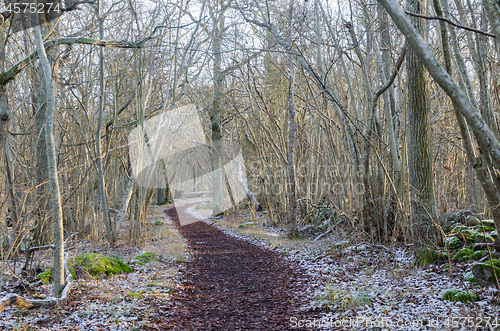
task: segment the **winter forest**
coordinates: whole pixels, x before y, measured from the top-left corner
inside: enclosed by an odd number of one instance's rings
[[[500,330],[500,238],[500,2],[496,0],[17,0],[3,0],[0,13],[0,330]]]

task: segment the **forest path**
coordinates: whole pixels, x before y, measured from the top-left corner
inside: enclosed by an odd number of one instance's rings
[[[166,215],[174,221],[180,233],[187,241],[194,253],[194,260],[189,263],[182,277],[183,290],[172,298],[174,307],[167,313],[168,317],[162,326],[169,330],[301,330],[292,323],[290,318],[305,319],[318,319],[318,313],[298,310],[301,304],[299,291],[304,291],[307,277],[303,275],[299,266],[283,261],[277,254],[226,234],[202,221],[180,226],[179,217],[184,221],[186,217],[195,217],[186,211],[189,206],[176,206],[165,210]]]

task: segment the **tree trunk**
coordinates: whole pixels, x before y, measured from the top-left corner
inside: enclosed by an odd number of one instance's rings
[[[437,219],[435,206],[431,150],[430,149],[430,109],[429,96],[427,88],[428,82],[425,68],[418,58],[414,51],[410,48],[407,53],[407,82],[408,97],[407,101],[408,123],[408,159],[410,190],[413,228],[415,239],[419,238],[423,239],[423,243],[430,240],[435,243],[438,232],[433,222]],[[421,5],[418,0],[407,0],[407,8],[410,12],[422,14]],[[413,23],[418,31],[423,35],[424,31],[422,19],[412,18]]]
[[[296,119],[294,99],[295,79],[294,63],[291,54],[287,54],[287,56],[289,67],[289,79],[288,102],[288,148],[287,163],[289,186],[289,209],[291,232],[292,237],[297,227],[297,210],[296,189],[296,185],[294,163],[295,134],[296,128]],[[294,0],[290,0],[288,17],[289,39],[289,47],[292,48],[292,23]]]
[[[104,78],[104,51],[103,47],[100,47],[99,52],[99,66],[100,70],[99,75],[99,100],[98,121],[95,139],[96,141],[96,161],[98,173],[98,177],[99,193],[101,205],[101,210],[107,233],[106,235],[109,245],[114,246],[116,239],[116,229],[114,225],[111,221],[109,210],[105,181],[103,159],[101,143],[101,134],[104,122],[103,115],[105,105],[104,98],[105,93]],[[99,32],[100,40],[104,40],[104,29],[103,25],[104,17],[101,17],[101,1],[99,1],[96,10],[99,28]]]
[[[221,159],[222,148],[221,117],[220,119],[223,76],[221,70],[222,59],[221,54],[221,43],[224,31],[224,14],[220,13],[215,17],[212,42],[214,62],[213,75],[214,90],[213,91],[213,98],[211,114],[211,125],[212,129],[211,133],[212,139],[212,162],[213,208],[213,214],[217,215],[222,212],[223,188],[223,173],[221,167],[222,157]],[[222,2],[220,7],[223,7]]]
[[[47,147],[48,170],[51,192],[51,206],[53,214],[54,250],[54,271],[53,269],[54,285],[53,291],[55,297],[58,297],[64,286],[64,240],[62,208],[57,168],[57,156],[55,147],[54,130],[54,120],[56,103],[55,94],[55,85],[53,79],[51,66],[44,48],[40,26],[36,24],[33,28],[35,44],[40,63],[40,70],[43,78],[42,83],[42,89],[44,90],[46,106],[45,136]]]
[[[5,156],[4,149],[10,116],[10,115],[6,85],[0,85],[0,166],[2,170],[0,170],[0,201],[1,205],[0,210],[0,255],[3,259],[5,254],[8,250],[10,245],[7,230],[6,210],[7,204],[5,203],[7,198],[5,187],[5,178],[4,174],[5,164],[4,160]],[[3,64],[4,49],[0,49],[0,60]],[[3,25],[0,29],[0,36],[3,36]],[[2,42],[0,47],[3,47],[4,43]]]

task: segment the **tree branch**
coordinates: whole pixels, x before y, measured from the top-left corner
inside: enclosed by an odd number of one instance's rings
[[[42,300],[26,299],[16,294],[11,294],[6,296],[0,300],[0,313],[8,306],[13,305],[23,309],[32,309],[44,307],[45,308],[54,308],[63,306],[67,302],[69,297],[69,293],[73,285],[72,276],[67,265],[67,254],[66,252],[65,267],[66,277],[65,281],[65,285],[61,293],[61,298],[55,298],[55,297]]]
[[[450,20],[447,19],[439,16],[429,16],[413,13],[406,10],[404,10],[405,13],[411,16],[422,18],[430,20],[440,20],[458,28],[478,33],[487,36],[494,38],[496,38],[496,36],[495,35],[481,30],[466,26],[455,23]]]
[[[390,78],[380,87],[374,92],[375,100],[376,101],[380,95],[386,91],[389,86],[393,83],[402,64],[405,57],[406,51],[406,45],[402,50],[398,58],[396,63],[395,68]]]
[[[149,36],[138,42],[134,42],[123,40],[110,40],[108,41],[90,38],[76,37],[66,37],[49,40],[44,42],[45,49],[47,50],[58,45],[68,45],[79,44],[92,45],[106,47],[136,49],[143,48],[148,41],[154,38],[156,31],[163,28],[182,28],[198,22],[194,22],[181,26],[174,27],[164,26],[156,26]],[[35,51],[30,55],[16,63],[8,70],[0,74],[0,85],[4,85],[13,80],[15,76],[25,68],[29,63],[32,60],[37,56],[37,52]],[[88,2],[80,2],[84,4]]]

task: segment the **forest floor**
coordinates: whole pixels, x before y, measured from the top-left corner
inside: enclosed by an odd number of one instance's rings
[[[293,330],[301,329],[368,330],[500,330],[499,302],[500,292],[495,286],[481,287],[462,280],[463,271],[470,266],[468,262],[451,262],[451,270],[444,265],[414,266],[414,257],[411,247],[402,245],[388,247],[357,241],[352,234],[338,232],[318,240],[292,240],[286,238],[286,231],[269,226],[267,213],[258,213],[255,217],[243,210],[220,218],[209,218],[203,215],[203,204],[178,207],[176,212],[205,220],[180,227],[174,209],[167,209],[168,217],[162,214],[163,207],[153,207],[148,214],[148,232],[139,248],[121,243],[111,250],[102,245],[79,241],[73,254],[92,252],[118,257],[127,262],[143,252],[153,252],[156,258],[143,265],[134,265],[134,272],[96,280],[77,280],[68,305],[59,309],[26,311],[11,306],[0,314],[0,330]],[[465,303],[442,300],[443,293],[450,288],[476,292],[479,301]],[[12,292],[20,293],[13,282],[9,282],[0,289],[0,297]],[[50,284],[39,288],[31,297],[50,296]],[[50,266],[50,252],[45,255],[46,267]]]

